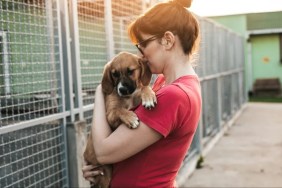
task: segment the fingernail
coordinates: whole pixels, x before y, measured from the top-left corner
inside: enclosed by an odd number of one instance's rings
[[[105,174],[103,172],[99,172],[101,173],[99,174],[103,176]]]

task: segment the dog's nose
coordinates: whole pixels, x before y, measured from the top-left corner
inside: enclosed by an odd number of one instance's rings
[[[119,83],[117,89],[118,89],[118,93],[120,96],[124,96],[132,94],[134,92],[135,88],[129,84],[123,83]]]
[[[119,93],[122,95],[128,95],[129,94],[129,90],[125,87],[120,87],[119,89]]]

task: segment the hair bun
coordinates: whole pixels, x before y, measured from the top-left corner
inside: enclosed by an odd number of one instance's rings
[[[189,8],[191,6],[192,0],[173,0],[173,2],[186,8]]]

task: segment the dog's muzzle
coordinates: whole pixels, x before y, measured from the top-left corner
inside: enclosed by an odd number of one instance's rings
[[[134,84],[125,83],[121,82],[120,81],[117,87],[117,91],[119,96],[124,97],[130,95],[135,91],[136,87],[135,88]]]

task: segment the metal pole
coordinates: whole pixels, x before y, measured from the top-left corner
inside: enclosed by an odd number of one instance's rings
[[[217,80],[217,84],[218,88],[217,86],[218,101],[218,115],[217,119],[218,123],[218,130],[222,129],[221,128],[221,124],[222,110],[222,87],[221,83],[222,81],[222,77],[219,77],[215,80]]]
[[[82,88],[81,72],[80,53],[79,33],[78,16],[78,9],[77,4],[78,4],[77,0],[71,0],[69,6],[70,4],[70,28],[72,41],[71,46],[71,53],[73,62],[72,63],[73,71],[73,75],[75,95],[75,103],[79,109],[79,119],[83,121],[83,107]]]
[[[253,77],[253,73],[252,58],[252,44],[253,43],[249,42],[247,44],[248,63],[248,91],[252,91]]]
[[[64,81],[62,82],[63,88],[63,93],[66,95],[61,97],[65,97],[65,107],[64,105],[65,110],[71,111],[70,112],[71,122],[75,121],[74,105],[73,96],[73,90],[74,92],[73,83],[72,68],[71,49],[70,45],[71,41],[70,32],[69,19],[68,4],[67,0],[59,0],[60,4],[61,32],[60,38],[62,42],[61,43],[62,48],[59,50],[62,50],[62,61],[61,61],[63,65],[62,72],[64,73],[63,78]]]
[[[57,96],[56,90],[57,86],[56,79],[56,70],[55,59],[54,39],[54,33],[53,14],[53,2],[51,1],[46,1],[47,25],[47,32],[49,40],[50,58],[50,62],[51,76],[51,80],[50,85],[51,89],[50,93],[51,95],[52,107],[58,107]]]
[[[68,11],[66,10],[67,4],[66,0],[57,0],[56,2],[58,22],[57,23],[59,39],[60,63],[60,68],[61,78],[60,76],[61,84],[61,93],[62,107],[61,111],[65,112],[66,110],[66,104],[65,99],[66,101],[65,94],[67,91],[68,95],[68,99],[69,103],[71,103],[73,108],[73,101],[70,95],[69,91],[66,90],[65,85],[64,79],[65,77],[64,70],[69,70],[68,69],[64,69],[64,64],[65,64],[63,56],[65,53],[66,59],[66,60],[70,60],[68,58],[69,56],[67,52],[69,52],[69,45],[68,40],[62,38],[63,32],[62,34],[62,30],[63,30],[67,37],[69,37],[69,30],[66,34],[66,28],[64,28],[65,24],[61,24],[66,22],[65,18],[61,23],[61,16],[68,16]],[[62,142],[66,143],[64,145],[65,154],[64,152],[66,171],[65,173],[67,185],[68,187],[70,186],[69,175],[69,164],[68,166],[69,157],[67,137],[67,119],[68,118],[64,117],[62,122],[63,126],[64,141]],[[71,112],[72,116],[74,116],[73,112],[72,114]],[[62,12],[62,15],[59,13]],[[63,44],[64,42],[64,47],[63,46],[62,42]],[[67,65],[68,61],[66,61]],[[65,50],[62,49],[64,49],[65,46]]]
[[[115,53],[114,52],[114,45],[113,28],[113,22],[112,9],[112,5],[111,0],[105,0],[104,2],[105,8],[104,7],[105,15],[105,29],[107,40],[107,59],[108,61],[113,58]]]
[[[8,39],[6,31],[0,31],[0,38],[2,38],[2,50],[3,55],[2,60],[3,64],[4,82],[5,90],[4,88],[5,93],[4,91],[6,97],[10,97],[11,91],[10,71],[9,60],[9,47],[7,37]]]

